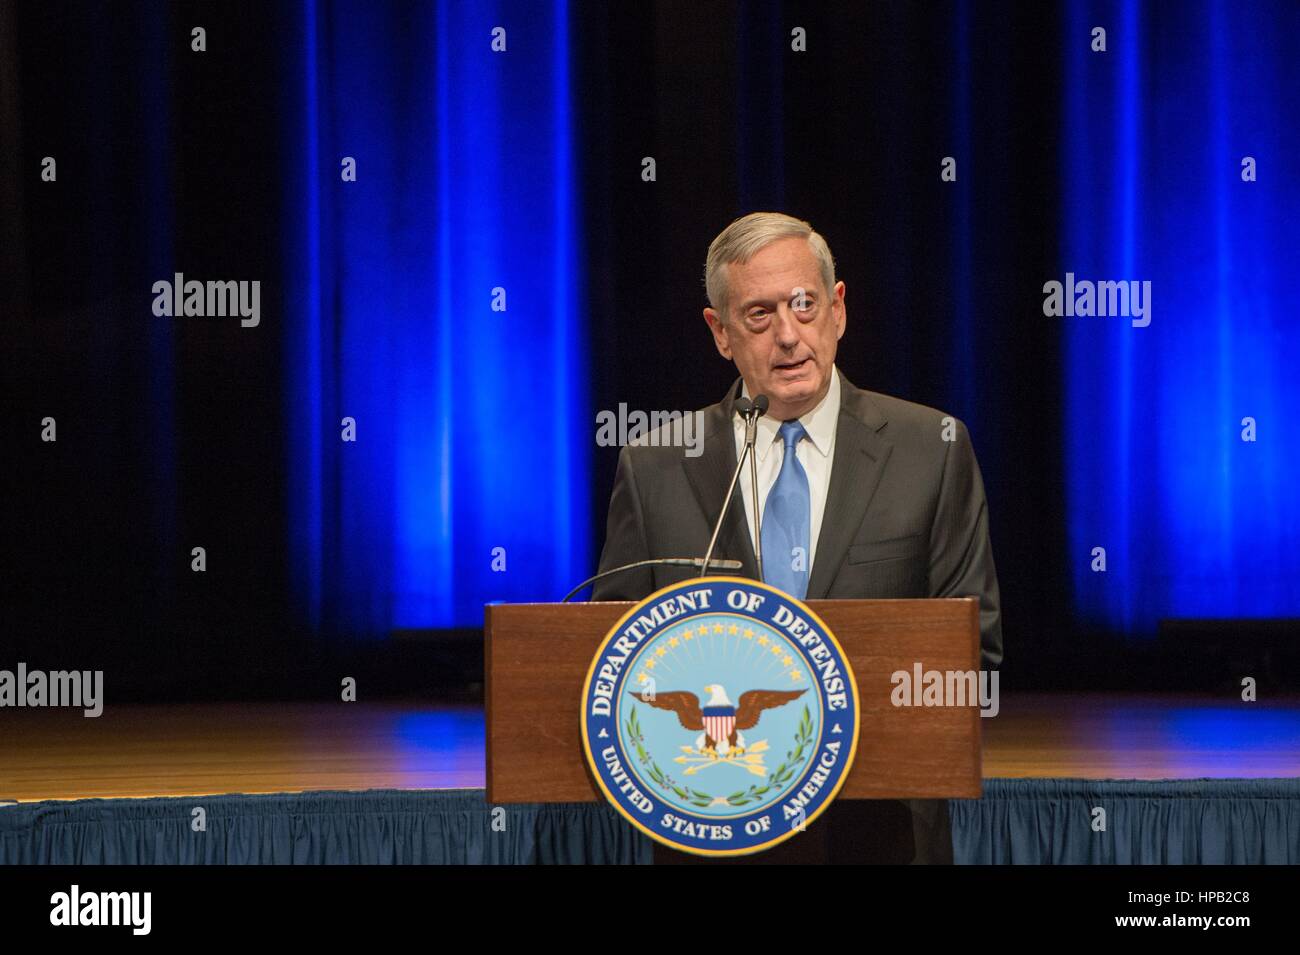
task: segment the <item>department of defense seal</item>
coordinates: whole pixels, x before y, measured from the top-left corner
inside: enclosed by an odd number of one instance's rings
[[[847,777],[855,755],[859,729],[857,685],[847,659],[827,626],[805,604],[770,586],[747,578],[700,577],[661,589],[632,608],[610,630],[595,655],[584,684],[582,726],[584,751],[594,777],[613,806],[639,829],[660,842],[686,852],[712,856],[742,855],[768,849],[801,831],[831,803]]]

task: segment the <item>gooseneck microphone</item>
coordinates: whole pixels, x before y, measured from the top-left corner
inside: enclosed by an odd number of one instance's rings
[[[749,457],[751,481],[751,502],[753,515],[754,537],[754,545],[759,581],[764,580],[762,547],[761,540],[761,512],[762,508],[758,489],[756,452],[754,448],[756,441],[756,431],[758,419],[766,412],[769,406],[769,398],[762,393],[753,399],[752,412],[746,419],[746,431],[745,440]]]
[[[610,576],[635,569],[648,566],[701,567],[704,563],[703,558],[658,558],[643,560],[602,571],[585,580],[566,594],[560,603],[566,603],[586,586]],[[722,558],[712,561],[716,567],[732,570],[739,569],[743,566],[742,561]]]
[[[700,576],[707,576],[712,562],[712,555],[743,467],[747,457],[751,456],[754,439],[753,431],[757,418],[762,412],[756,410],[756,402],[742,396],[734,402],[733,409],[746,422],[746,441],[731,480],[717,520],[704,558]],[[765,410],[767,406],[766,396],[759,396]]]
[[[740,560],[722,558],[714,559],[713,554],[720,531],[746,459],[750,461],[754,503],[754,525],[756,529],[756,552],[760,581],[762,577],[760,506],[758,499],[756,462],[753,449],[756,439],[757,420],[768,410],[769,400],[766,395],[759,395],[752,401],[743,397],[737,399],[733,406],[736,413],[740,414],[746,427],[744,447],[732,478],[704,558],[657,558],[643,560],[602,571],[583,581],[564,596],[561,603],[566,603],[585,587],[607,577],[648,566],[698,567],[701,571],[700,576],[707,576],[711,568],[726,570],[739,570],[744,566]]]

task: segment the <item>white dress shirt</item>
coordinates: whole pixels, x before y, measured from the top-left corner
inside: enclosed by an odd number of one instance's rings
[[[807,476],[810,495],[810,535],[807,565],[810,578],[828,492],[841,399],[841,387],[837,368],[832,367],[830,387],[821,402],[799,419],[808,435],[796,447],[796,455]],[[764,515],[767,495],[779,476],[784,455],[784,444],[778,435],[782,422],[767,414],[758,420],[755,448],[758,488]],[[747,460],[739,481],[745,515],[752,544],[755,536],[750,470]],[[737,461],[744,448],[744,423],[737,414],[733,421]],[[742,393],[748,399],[749,394],[746,386]]]

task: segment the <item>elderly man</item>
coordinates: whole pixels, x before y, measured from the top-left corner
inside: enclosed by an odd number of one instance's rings
[[[855,387],[835,367],[836,348],[846,329],[845,283],[835,279],[833,259],[825,241],[808,223],[779,213],[753,213],[733,222],[710,244],[704,278],[710,306],[703,311],[718,351],[741,373],[722,401],[703,411],[703,452],[692,458],[669,446],[629,446],[621,452],[609,510],[601,570],[649,558],[704,554],[743,444],[744,424],[732,411],[737,397],[768,396],[770,409],[759,421],[756,454],[762,514],[762,540],[754,540],[750,479],[743,479],[722,526],[717,553],[744,562],[743,576],[758,577],[755,543],[761,544],[766,581],[802,599],[978,596],[983,668],[997,668],[1002,657],[999,597],[980,473],[965,426],[937,410]],[[827,861],[952,862],[948,807],[942,800],[840,801],[816,825]],[[608,578],[596,586],[593,600],[637,599],[691,575],[689,570],[654,567]],[[792,839],[755,861],[798,860],[807,847]]]

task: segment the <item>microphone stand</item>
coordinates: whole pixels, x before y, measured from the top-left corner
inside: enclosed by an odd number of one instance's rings
[[[652,566],[701,567],[704,563],[701,558],[679,558],[673,557],[641,560],[600,572],[588,578],[574,588],[562,599],[560,603],[566,603],[579,592],[588,585],[610,576],[642,567]],[[733,570],[739,569],[744,566],[740,560],[720,558],[713,562],[718,568]]]
[[[759,581],[764,580],[761,534],[761,513],[762,509],[758,490],[756,454],[755,450],[757,421],[767,411],[769,400],[766,395],[759,395],[754,399],[751,414],[746,417],[746,430],[745,443],[750,465],[751,487],[751,501],[753,516],[755,551]]]
[[[746,398],[742,397],[735,400],[734,409],[746,422],[746,441],[732,477],[706,552],[700,576],[707,576],[713,552],[743,467],[747,457],[749,457],[753,446],[753,427],[756,419],[750,419],[755,410],[755,403]]]
[[[738,570],[744,566],[740,560],[721,558],[713,560],[713,552],[747,456],[751,463],[751,478],[754,486],[756,527],[758,523],[756,466],[754,462],[753,448],[756,438],[756,420],[768,409],[768,398],[762,394],[753,401],[740,396],[734,403],[734,411],[742,416],[746,425],[745,445],[731,480],[704,558],[663,558],[643,560],[604,571],[584,581],[568,593],[560,603],[567,602],[584,587],[608,576],[642,567],[658,565],[701,567],[700,577],[707,576],[712,565],[728,570]],[[761,542],[756,549],[758,553],[760,580],[762,576]]]

